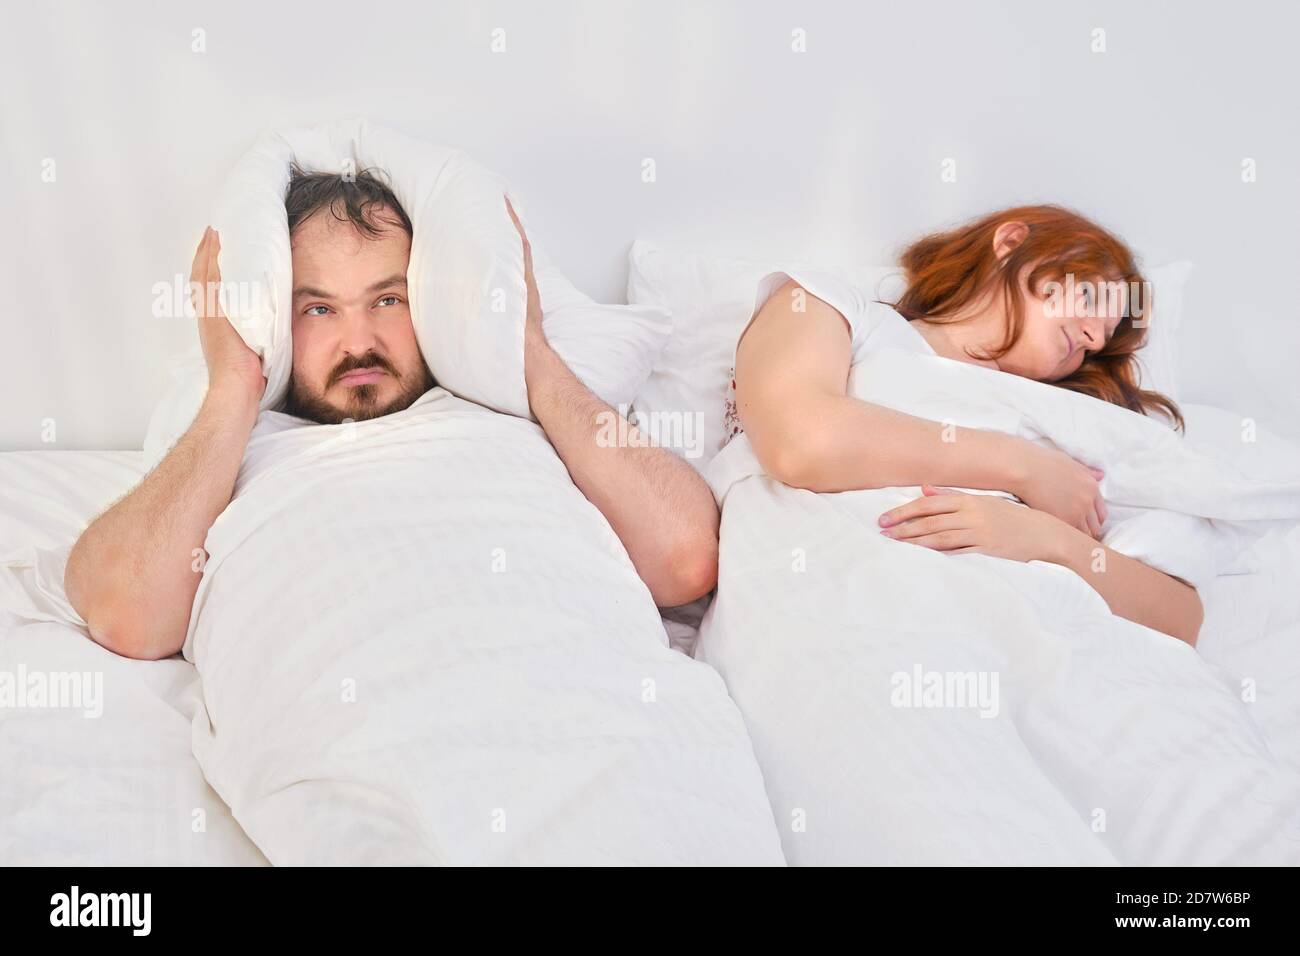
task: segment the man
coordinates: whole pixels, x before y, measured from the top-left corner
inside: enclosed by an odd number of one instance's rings
[[[183,645],[203,563],[194,561],[212,524],[229,503],[265,386],[259,361],[208,294],[194,302],[210,386],[196,419],[167,455],[137,487],[92,523],[77,541],[66,565],[65,591],[98,643],[123,656],[154,660],[176,654]],[[418,348],[409,310],[406,283],[412,225],[391,191],[367,172],[348,182],[338,175],[294,173],[286,199],[292,251],[292,374],[283,412],[318,423],[366,420],[403,411],[436,384]],[[682,605],[707,593],[716,581],[719,513],[708,487],[685,461],[648,443],[629,423],[629,442],[619,447],[596,439],[613,410],[584,387],[547,343],[528,240],[507,200],[524,248],[528,296],[525,341],[525,376],[530,405],[577,486],[609,521],[659,606]],[[211,291],[219,281],[219,236],[208,228],[196,252],[190,287]]]

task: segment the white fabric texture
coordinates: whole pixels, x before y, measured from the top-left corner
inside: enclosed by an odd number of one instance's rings
[[[1184,395],[1178,370],[1179,352],[1177,347],[1183,322],[1187,282],[1193,270],[1192,262],[1181,260],[1146,270],[1145,275],[1153,290],[1150,314],[1147,318],[1147,339],[1138,354],[1140,372],[1139,381],[1143,388],[1156,391],[1179,402]]]
[[[632,403],[637,411],[646,415],[697,415],[702,437],[687,459],[702,472],[726,442],[723,415],[737,340],[755,312],[755,289],[778,273],[808,278],[828,296],[848,303],[846,317],[852,325],[862,316],[865,328],[874,327],[883,307],[873,300],[893,301],[902,291],[902,272],[895,266],[870,265],[842,266],[804,262],[763,262],[708,254],[672,245],[637,239],[629,253],[628,302],[656,306],[673,313],[673,333],[655,369]],[[1182,319],[1183,287],[1192,266],[1184,261],[1147,270],[1156,304],[1148,330],[1148,343],[1140,353],[1144,384],[1177,399],[1175,333]]]
[[[137,482],[144,472],[139,452],[45,452],[5,453],[0,459],[0,626],[0,674],[50,682],[72,674],[98,681],[95,706],[35,706],[29,692],[24,706],[0,706],[0,865],[265,865],[265,861],[203,777],[191,750],[191,722],[200,702],[198,675],[192,665],[178,658],[160,662],[126,660],[93,643],[63,594],[63,567],[72,541],[96,514]]]
[[[701,254],[637,239],[629,254],[628,301],[633,304],[660,307],[673,315],[673,332],[656,366],[632,403],[637,414],[689,421],[692,427],[680,431],[685,441],[678,443],[658,435],[658,443],[682,456],[701,472],[725,443],[724,410],[737,340],[754,313],[756,284],[776,271],[809,272],[843,281],[863,290],[873,290],[898,270],[871,267],[849,270],[800,263],[767,263]]]
[[[77,627],[16,621],[7,629],[0,616],[0,669],[104,671],[105,715],[96,723],[73,711],[0,714],[0,764],[14,769],[0,790],[0,863],[137,865],[263,861],[218,797],[207,787],[190,750],[190,725],[197,703],[197,671],[186,661],[140,662],[121,659],[95,646]],[[1207,613],[1197,651],[1225,685],[1255,691],[1247,707],[1276,758],[1300,770],[1300,590],[1293,587],[1295,567],[1300,566],[1300,526],[1271,532],[1253,550],[1257,572],[1218,577],[1202,594]],[[13,494],[0,497],[0,546],[23,562],[32,548],[63,552],[86,522],[144,475],[139,452],[25,452],[0,455],[0,484]],[[1223,409],[1185,404],[1189,443],[1252,474],[1266,475],[1290,468],[1300,474],[1300,448]],[[760,635],[784,632],[794,654],[807,650],[797,635],[814,635],[819,620],[797,599],[741,605],[735,574],[748,570],[729,555],[724,562],[726,604],[762,618]],[[852,823],[863,810],[853,804],[851,786],[844,807],[848,828],[821,808],[792,850],[795,860],[806,858],[808,836],[859,838]],[[781,761],[799,758],[795,749],[777,756],[775,781],[788,783],[792,772]],[[754,582],[753,594],[773,583],[772,569],[763,566]],[[806,722],[791,730],[793,742],[806,750]],[[203,809],[207,829],[195,832],[192,810]],[[692,619],[678,628],[690,644],[698,621]],[[816,538],[808,529],[799,531],[805,551]],[[771,714],[760,707],[758,726],[770,728]],[[0,582],[19,569],[0,565]],[[844,578],[850,588],[863,589],[861,578]],[[794,814],[782,812],[781,828],[791,826]],[[9,609],[8,598],[0,595],[0,608]],[[809,571],[827,570],[819,560]],[[786,688],[806,695],[806,686]],[[842,522],[840,511],[825,513]],[[769,606],[778,618],[768,623]]]
[[[862,288],[849,281],[831,274],[800,269],[774,271],[759,281],[753,311],[754,316],[781,286],[792,279],[805,291],[836,309],[848,324],[851,340],[851,365],[863,361],[871,349],[889,347],[933,355],[933,350],[923,336],[900,314],[890,306],[868,296]]]
[[[921,494],[918,487],[817,494],[788,487],[764,475],[745,436],[739,436],[712,462],[707,475],[723,507],[719,591],[702,625],[696,655],[719,669],[746,718],[778,821],[799,814],[805,828],[780,830],[789,863],[1176,864],[1300,863],[1300,768],[1279,758],[1296,752],[1294,725],[1271,721],[1287,735],[1273,748],[1252,716],[1242,680],[1259,681],[1273,698],[1295,695],[1294,627],[1263,654],[1238,658],[1260,671],[1233,672],[1211,665],[1183,642],[1117,617],[1082,579],[1062,567],[975,555],[950,556],[880,535],[879,514]],[[1065,390],[937,357],[883,348],[853,368],[850,394],[933,420],[1000,430],[1052,444],[1107,472],[1102,487],[1111,509],[1104,540],[1114,548],[1188,577],[1211,595],[1242,548],[1267,529],[1267,540],[1293,536],[1300,513],[1300,472],[1250,476],[1192,446],[1159,422]],[[966,675],[996,685],[992,707],[973,708],[954,691],[926,699],[921,689]]]
[[[277,412],[264,413],[249,443],[232,502],[214,523],[204,544],[210,556],[195,600],[184,652],[201,673],[206,711],[194,721],[194,750],[205,773],[251,838],[273,863],[782,863],[778,837],[744,725],[716,672],[670,649],[656,608],[617,537],[573,483],[538,425],[460,400],[439,387],[402,412],[365,422],[312,427]]]
[[[143,477],[140,452],[47,451],[0,453],[0,485],[7,492],[0,500],[0,623],[53,622],[83,627],[85,623],[68,602],[63,587],[64,568],[72,545],[90,520]]]
[[[157,866],[267,864],[204,778],[191,750],[191,721],[201,705],[198,675],[192,665],[182,660],[136,661],[120,657],[90,641],[83,629],[60,623],[0,623],[0,673],[49,681],[75,679],[84,693],[94,681],[98,690],[81,701],[96,700],[97,708],[32,705],[30,693],[24,706],[0,706],[0,762],[5,767],[0,793],[0,865]]]
[[[267,385],[261,408],[274,409],[284,397],[291,368],[291,256],[284,200],[293,161],[309,172],[355,173],[372,167],[382,171],[414,226],[408,282],[412,318],[422,353],[439,383],[461,397],[510,414],[530,417],[523,375],[523,346],[526,297],[522,245],[505,207],[506,183],[458,150],[426,143],[360,119],[268,132],[239,160],[214,202],[211,222],[222,238],[221,266],[225,312],[250,346],[262,356]],[[648,375],[671,330],[670,317],[660,309],[597,305],[578,291],[538,251],[536,264],[549,338],[559,355],[598,396],[613,405],[629,402]],[[530,227],[520,200],[510,197],[526,229]]]
[[[140,452],[20,452],[0,455],[0,484],[10,493],[0,497],[0,672],[103,673],[102,716],[90,720],[78,709],[0,709],[0,765],[10,768],[0,792],[0,865],[262,865],[267,862],[205,780],[191,749],[192,725],[196,716],[206,725],[197,669],[179,656],[162,662],[125,660],[93,643],[63,593],[62,574],[70,544],[91,519],[138,482],[146,472]],[[295,419],[267,412],[258,434],[270,435],[299,426]],[[517,733],[522,749],[536,741],[530,726],[521,723],[502,732]],[[661,736],[677,733],[669,721]],[[572,811],[582,812],[581,800],[573,801]],[[660,758],[671,759],[669,743]]]

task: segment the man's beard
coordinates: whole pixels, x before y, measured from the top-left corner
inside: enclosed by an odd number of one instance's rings
[[[300,386],[295,377],[291,374],[288,390],[281,409],[284,413],[320,424],[338,424],[348,421],[363,421],[388,415],[405,409],[437,384],[424,361],[420,362],[417,374],[409,376],[399,376],[389,363],[382,361],[358,361],[346,368],[337,369],[330,380],[335,381],[352,368],[360,368],[376,365],[383,368],[396,379],[400,392],[387,404],[379,404],[378,397],[380,388],[378,384],[357,385],[348,389],[347,408],[339,408],[327,401],[322,393],[308,391]]]

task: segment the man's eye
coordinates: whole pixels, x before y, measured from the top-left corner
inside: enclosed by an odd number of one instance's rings
[[[390,295],[381,298],[377,303],[379,305],[395,305],[400,301],[398,297],[394,295]]]
[[[304,314],[312,316],[322,316],[328,312],[328,307],[322,305],[318,305],[307,308],[304,312]]]

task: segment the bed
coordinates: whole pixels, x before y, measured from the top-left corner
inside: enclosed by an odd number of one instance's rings
[[[302,832],[293,859],[333,863],[320,849],[352,859],[343,831],[380,845],[372,860],[393,861],[408,835],[376,839],[368,824],[342,813],[329,841],[278,816],[255,844],[213,787],[196,756],[196,739],[212,749],[211,715],[196,666],[179,655],[163,661],[136,661],[117,656],[91,641],[83,628],[72,626],[58,582],[63,568],[43,564],[52,554],[57,561],[87,522],[133,486],[145,474],[145,453],[133,451],[31,451],[0,454],[0,677],[20,686],[13,706],[0,706],[0,863],[12,865],[267,865],[267,832],[283,837]],[[702,608],[666,613],[661,653],[637,665],[634,692],[643,699],[642,674],[655,676],[664,717],[657,730],[643,721],[644,703],[623,705],[626,727],[610,721],[610,708],[587,701],[589,673],[558,679],[580,725],[591,727],[578,739],[578,752],[566,755],[554,729],[565,717],[555,708],[537,725],[506,717],[464,729],[468,703],[452,708],[457,718],[431,752],[452,748],[464,776],[449,814],[462,811],[473,781],[490,776],[498,752],[486,735],[499,730],[527,752],[526,740],[536,740],[536,753],[518,753],[516,774],[535,781],[533,791],[560,799],[509,860],[587,858],[608,852],[607,861],[691,859],[696,851],[743,862],[780,863],[780,850],[748,741],[716,674],[691,660],[676,668]],[[629,816],[648,812],[664,819],[645,828],[607,827],[605,833],[634,835],[594,839],[591,846],[546,841],[560,822],[581,834],[598,829],[607,803],[626,798],[630,787],[647,806],[621,804]],[[504,648],[496,648],[483,663],[502,683],[479,691],[488,710],[504,715],[510,705],[499,695],[518,678]],[[24,688],[34,674],[53,687],[57,676],[72,675],[82,695],[49,707]],[[450,859],[487,859],[473,847],[441,847]],[[716,708],[699,713],[680,708],[703,698],[717,700]],[[348,802],[309,797],[318,814]],[[551,768],[547,781],[528,768],[541,761]],[[590,639],[607,643],[615,635],[593,628]],[[343,745],[341,762],[355,765],[356,752]],[[271,797],[309,788],[271,786]],[[651,748],[651,759],[637,761],[637,748]],[[670,734],[677,748],[665,748],[661,734]],[[663,834],[681,833],[683,849]],[[634,776],[639,770],[655,771],[647,781]],[[608,749],[608,768],[595,758]],[[714,821],[697,833],[699,820]]]
[[[1242,527],[1230,516],[1201,519],[1194,510],[1143,509],[1141,494],[1170,501],[1214,467],[1160,424],[1058,389],[941,359],[921,357],[905,372],[905,359],[882,348],[853,370],[849,393],[870,401],[906,401],[885,366],[917,383],[915,392],[953,409],[988,401],[970,382],[956,388],[943,374],[986,377],[999,388],[1023,385],[1041,397],[1031,423],[1075,454],[1096,423],[1074,416],[1052,428],[1053,398],[1073,412],[1081,400],[1100,417],[1168,439],[1139,448],[1107,433],[1110,458],[1081,455],[1107,469],[1107,546],[1163,568],[1180,561],[1209,611],[1197,648],[1114,615],[1081,577],[1052,563],[939,553],[881,536],[876,517],[920,493],[918,489],[876,489],[822,495],[787,487],[762,473],[743,435],[725,449],[710,467],[710,481],[723,504],[719,584],[698,639],[697,656],[718,669],[745,717],[770,797],[790,865],[850,865],[866,860],[893,865],[1300,865],[1300,766],[1297,762],[1300,606],[1292,580],[1300,552],[1294,480],[1285,484],[1284,516]],[[1250,476],[1241,484],[1252,505],[1268,494],[1269,480]],[[1228,507],[1238,493],[1229,482],[1211,492],[1208,507]]]
[[[634,409],[653,423],[692,413],[701,426],[679,450],[708,480],[722,506],[719,583],[692,644],[694,655],[717,669],[744,714],[790,865],[880,864],[1102,865],[1300,862],[1300,605],[1290,581],[1300,554],[1300,449],[1249,414],[1192,402],[1197,385],[1178,375],[1188,261],[1148,268],[1158,305],[1140,361],[1143,385],[1177,398],[1188,421],[1184,440],[1157,423],[1035,383],[940,360],[911,359],[880,346],[855,359],[849,394],[930,420],[1004,431],[1048,443],[1107,470],[1108,546],[1198,584],[1207,613],[1196,649],[1115,617],[1080,578],[1053,565],[940,555],[880,538],[879,512],[921,494],[917,488],[820,495],[788,488],[764,475],[742,434],[729,442],[723,409],[737,340],[773,277],[833,278],[869,300],[894,301],[903,277],[891,265],[737,259],[672,243],[638,239],[629,255],[628,301],[671,310],[675,334]],[[1194,503],[1188,494],[1215,473],[1229,479]],[[1255,511],[1265,487],[1276,492],[1267,510]],[[1002,708],[976,707],[985,689],[979,680]]]
[[[192,750],[191,723],[202,706],[196,668],[179,656],[152,663],[118,657],[91,642],[82,630],[54,621],[19,620],[11,613],[0,619],[0,671],[103,673],[102,716],[88,719],[80,709],[0,708],[0,760],[7,769],[0,792],[0,857],[6,864],[265,865],[267,861],[204,778]],[[1294,586],[1294,569],[1300,565],[1300,528],[1266,534],[1253,550],[1253,572],[1219,576],[1203,595],[1207,613],[1198,652],[1226,682],[1259,684],[1248,710],[1277,759],[1300,772],[1300,593]],[[73,539],[85,522],[131,487],[145,472],[140,451],[39,451],[0,454],[0,485],[7,490],[0,511],[0,552],[14,556],[28,546],[53,547]],[[1237,455],[1243,452],[1234,434],[1239,418],[1216,408],[1188,405],[1189,439]],[[706,601],[689,608],[663,611],[665,628],[674,648],[691,654]]]
[[[251,807],[277,789],[252,794],[227,755],[224,776],[204,773],[198,753],[221,768],[208,731],[211,706],[194,665],[181,656],[153,663],[121,659],[90,641],[61,595],[58,558],[92,517],[135,484],[162,450],[146,442],[146,451],[24,451],[0,456],[0,674],[76,675],[97,692],[90,708],[0,707],[0,759],[7,770],[0,792],[0,863],[263,865],[292,811],[281,808],[255,841],[230,811],[242,789]],[[1061,805],[1041,832],[1082,828],[1084,834],[1037,856],[1002,851],[1024,837],[1018,820],[983,845],[962,840],[993,811],[970,806],[950,818],[962,826],[950,842],[912,817],[871,823],[869,830],[905,837],[894,846],[849,838],[865,814],[853,787],[871,787],[872,775],[857,759],[852,687],[840,712],[831,694],[807,695],[819,678],[797,654],[781,667],[785,644],[825,636],[827,622],[812,615],[787,573],[736,560],[785,520],[779,507],[768,521],[740,521],[724,507],[720,591],[688,607],[660,611],[663,643],[692,666],[666,668],[706,706],[673,730],[710,762],[733,761],[725,780],[761,771],[761,778],[722,797],[730,783],[703,787],[696,777],[684,789],[713,800],[709,827],[732,830],[731,858],[745,841],[736,807],[744,803],[750,830],[790,863],[1057,861],[1100,864],[1141,860],[1187,862],[1148,832],[1136,857],[1095,849],[1086,828],[1096,808],[1075,780],[1072,806]],[[1233,745],[1264,753],[1292,781],[1276,792],[1287,798],[1300,770],[1300,591],[1293,586],[1300,555],[1300,523],[1273,525],[1233,568],[1201,586],[1206,615],[1196,652],[1152,643],[1153,659],[1174,656],[1202,693],[1213,684],[1240,734]],[[628,300],[673,312],[677,328],[663,360],[634,403],[636,410],[675,424],[692,411],[700,424],[691,443],[674,449],[707,475],[722,443],[720,407],[735,339],[752,306],[754,285],[772,264],[698,257],[640,242],[633,247]],[[1183,402],[1189,444],[1242,470],[1300,475],[1300,449],[1233,411]],[[1042,788],[1039,800],[1021,795],[1021,810],[1030,815],[1072,789],[1047,767],[1024,784]],[[1300,816],[1296,807],[1271,807],[1267,834],[1300,842]],[[1212,862],[1238,859],[1193,819],[1184,829]],[[1156,667],[1148,696],[1153,708],[1179,697]],[[1150,762],[1128,776],[1157,778],[1174,764],[1156,748]],[[842,549],[845,523],[833,509],[825,514],[826,542]],[[904,746],[894,758],[921,767],[928,757],[924,747]],[[977,761],[947,781],[954,793],[980,774]],[[357,453],[349,439],[331,453],[325,429],[322,448],[332,459]],[[1172,302],[1187,269],[1173,267],[1165,301]],[[885,281],[886,269],[860,270],[863,288]],[[933,777],[916,789],[919,798],[936,793]],[[1007,789],[1005,780],[988,779],[990,795]],[[474,760],[471,733],[459,760]],[[300,860],[309,846],[279,849]],[[1273,832],[1290,810],[1289,834]],[[726,746],[711,751],[714,730]],[[940,735],[940,754],[953,749]]]

